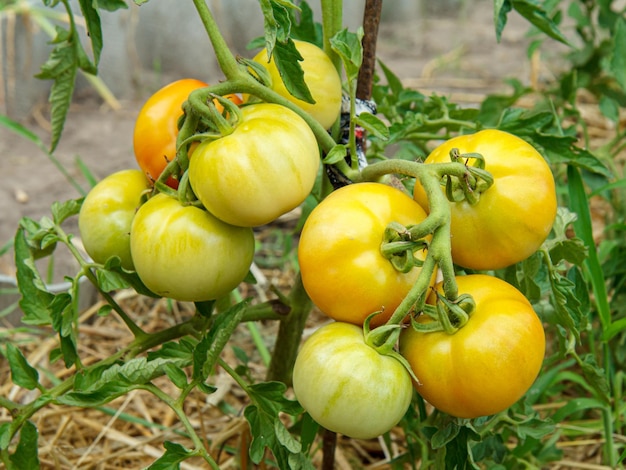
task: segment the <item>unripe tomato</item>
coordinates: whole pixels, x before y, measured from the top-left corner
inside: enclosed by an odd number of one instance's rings
[[[136,120],[133,138],[134,152],[138,164],[151,181],[155,181],[161,174],[169,161],[173,160],[176,155],[176,140],[178,133],[178,121],[183,112],[181,107],[192,91],[208,86],[204,81],[188,78],[172,82],[155,92],[144,104]],[[177,189],[178,183],[174,178],[169,178],[167,184]]]
[[[332,62],[323,50],[311,43],[295,40],[295,45],[303,60],[299,62],[304,72],[304,79],[315,102],[311,104],[296,98],[286,89],[273,58],[268,62],[266,48],[259,52],[253,60],[261,64],[267,69],[272,80],[272,89],[282,96],[298,106],[313,117],[326,129],[330,128],[338,117],[341,109],[342,89],[341,79]]]
[[[500,130],[490,129],[468,135],[458,136],[447,141],[435,149],[425,160],[425,164],[450,161],[449,153],[455,147],[462,153],[481,153],[485,160],[485,169],[491,173],[494,179],[493,185],[481,194],[477,204],[471,205],[466,201],[450,203],[451,211],[451,240],[453,261],[463,267],[479,270],[500,269],[526,259],[538,249],[550,233],[556,215],[557,201],[553,176],[547,163],[534,147],[520,138]],[[417,181],[413,198],[428,211],[428,199],[422,187]]]
[[[415,387],[419,394],[434,407],[451,415],[462,418],[473,418],[495,414],[508,408],[520,399],[531,386],[540,371],[545,352],[545,334],[540,320],[523,294],[505,281],[486,275],[478,274],[456,277],[459,293],[471,293],[476,304],[475,310],[466,324],[455,333],[435,332],[425,333],[408,328],[402,332],[400,339],[400,352],[410,364],[419,382]],[[429,317],[423,315],[417,318],[419,322],[429,322]]]
[[[320,164],[319,151],[314,134],[302,118],[286,107],[274,104],[262,103],[247,106],[241,109],[242,116],[232,133],[215,140],[208,140],[200,144],[195,150],[189,166],[189,181],[194,192],[206,209],[220,219],[230,224],[249,227],[267,224],[301,204],[313,188]]]
[[[386,226],[392,222],[408,225],[418,224],[425,219],[426,213],[411,197],[392,187],[381,183],[359,183],[345,186],[333,192],[314,209],[305,222],[299,243],[298,256],[303,286],[312,300],[323,313],[336,320],[362,325],[366,317],[375,312],[384,312],[374,318],[371,325],[376,326],[386,322],[414,284],[421,270],[415,267],[407,273],[398,272],[387,258],[383,256],[380,249]],[[424,260],[425,252],[417,252],[416,256]]]
[[[399,361],[390,356],[382,355],[365,343],[362,328],[347,323],[335,322],[319,328],[303,345],[297,357],[293,372],[293,388],[297,399],[314,420],[327,429],[354,438],[367,439],[376,437],[388,431],[399,422],[409,407],[413,392],[409,373]]]
[[[254,253],[254,237],[251,229],[231,226],[219,220],[205,210],[190,205],[184,206],[176,199],[161,193],[148,200],[137,212],[131,228],[131,250],[137,274],[147,287],[156,294],[182,301],[203,301],[215,299],[226,295],[242,281],[248,272]]]
[[[82,204],[78,219],[79,230],[84,248],[89,255],[94,261],[103,264],[112,256],[120,257],[122,267],[128,270],[134,270],[130,249],[130,232],[132,221],[139,206],[142,193],[150,188],[150,184],[142,172],[138,170],[130,169],[120,171],[109,175],[95,185],[89,192]]]

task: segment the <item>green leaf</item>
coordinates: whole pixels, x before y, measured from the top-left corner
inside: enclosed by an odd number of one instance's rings
[[[150,465],[146,470],[167,470],[180,469],[180,463],[187,459],[196,455],[194,451],[188,449],[179,444],[165,440],[164,445],[166,450],[164,454]]]
[[[363,112],[355,117],[355,123],[360,126],[364,128],[368,133],[373,135],[383,140],[389,140],[389,130],[387,126],[384,122],[374,115],[367,112]]]
[[[560,31],[557,26],[548,16],[545,10],[539,5],[531,0],[511,0],[512,7],[522,16],[541,31],[553,39],[571,47],[571,45],[565,36]]]
[[[244,411],[244,416],[250,425],[252,437],[252,442],[250,443],[249,454],[252,461],[256,464],[260,463],[264,456],[266,447],[271,449],[276,446],[276,440],[274,434],[274,428],[273,424],[274,418],[261,411],[254,405],[248,405]]]
[[[21,227],[18,230],[14,239],[14,251],[16,268],[16,275],[18,286],[21,296],[19,303],[21,309],[24,314],[22,322],[32,325],[47,325],[51,323],[50,305],[55,295],[47,291],[34,262],[32,255],[27,243],[26,238],[25,229]]]
[[[299,18],[296,18],[296,9],[290,9],[291,19],[291,37],[297,39],[313,43],[323,49],[323,35],[321,23],[314,21],[313,11],[306,1],[301,1],[298,6],[300,7]]]
[[[248,304],[246,300],[231,307],[213,318],[213,322],[209,331],[196,346],[193,352],[193,378],[204,382],[211,372],[220,354],[225,346],[228,342],[233,332],[240,322],[244,312]]]
[[[593,235],[589,205],[582,179],[578,169],[570,165],[567,172],[568,182],[568,190],[570,198],[570,209],[578,215],[578,219],[574,224],[576,234],[582,239],[588,250],[589,255],[585,262],[585,266],[590,277],[597,308],[603,330],[607,329],[611,322],[611,315],[605,281],[594,240]],[[609,339],[604,331],[605,340]]]
[[[379,60],[379,64],[382,70],[390,90],[394,96],[399,97],[404,88],[401,81],[383,62]]]
[[[337,32],[330,40],[331,47],[340,57],[344,65],[348,81],[350,82],[356,80],[361,66],[363,57],[362,40],[364,32],[360,27],[356,33],[350,32],[346,29]]]
[[[97,0],[78,0],[83,17],[85,20],[89,39],[90,37],[94,59],[96,67],[99,61],[103,45],[102,29],[100,17],[97,8]]]
[[[512,8],[510,0],[494,0],[494,22],[497,42],[500,42],[502,32],[507,22],[507,16]]]
[[[36,369],[30,365],[22,353],[16,346],[11,343],[7,343],[6,348],[6,353],[10,368],[13,383],[28,390],[32,390],[38,387],[39,383],[39,375]]]
[[[165,372],[168,377],[175,386],[181,389],[185,388],[188,385],[187,376],[183,369],[179,367],[172,363],[165,364]]]
[[[610,61],[610,68],[617,81],[625,92],[626,90],[626,19],[622,17],[617,20],[614,32],[612,54]]]
[[[96,272],[97,281],[100,288],[105,292],[110,292],[116,290],[128,288],[128,284],[122,275],[118,272],[113,271],[105,268],[106,269],[96,269],[95,274]],[[119,257],[115,256],[114,258],[119,262]],[[107,263],[112,260],[108,260]]]
[[[569,416],[575,413],[590,409],[604,409],[605,407],[603,402],[594,398],[570,398],[566,404],[558,409],[550,418],[556,423],[559,423]]]
[[[52,203],[51,210],[52,214],[54,223],[58,225],[62,223],[70,217],[77,215],[80,211],[84,197],[79,199],[69,200],[62,203],[56,201]]]
[[[347,154],[347,149],[345,145],[340,144],[336,144],[328,153],[324,158],[323,161],[324,164],[331,165],[336,163],[346,158]]]
[[[111,12],[116,11],[120,9],[128,9],[128,6],[124,0],[92,0],[94,7],[100,9],[105,10]]]
[[[598,364],[593,354],[589,353],[583,356],[582,361],[580,365],[587,383],[595,390],[597,398],[601,399],[607,406],[610,402],[610,390],[605,371]]]
[[[26,421],[20,431],[20,438],[14,453],[10,456],[10,460],[16,469],[21,469],[36,470],[40,468],[40,462],[38,458],[38,431],[35,425],[31,421]]]
[[[299,62],[304,60],[297,50],[294,41],[290,39],[286,42],[276,42],[273,52],[273,57],[281,78],[286,88],[292,96],[308,103],[315,103],[310,91],[304,79],[304,72]]]
[[[6,116],[0,114],[0,125],[10,130],[20,136],[32,142],[45,153],[49,152],[46,147],[46,146],[40,138],[34,133],[19,123],[10,119]]]

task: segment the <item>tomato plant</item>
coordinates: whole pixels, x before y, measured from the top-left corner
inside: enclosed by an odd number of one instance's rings
[[[303,284],[308,294],[321,311],[335,320],[362,325],[366,317],[375,312],[383,312],[373,318],[373,325],[379,325],[387,320],[413,285],[420,271],[417,267],[406,273],[399,272],[381,252],[381,247],[386,228],[389,223],[416,224],[424,220],[426,215],[422,208],[406,194],[399,190],[381,183],[359,183],[346,186],[333,192],[316,207],[309,216],[302,230],[298,250],[298,256]],[[421,249],[416,252],[416,257],[423,259],[425,252]]]
[[[342,86],[340,77],[334,65],[324,51],[312,43],[296,40],[294,42],[297,50],[302,57],[300,64],[304,73],[304,80],[315,103],[310,103],[296,98],[287,90],[273,56],[268,59],[267,49],[263,49],[255,56],[253,60],[263,65],[267,70],[271,79],[271,88],[279,94],[292,102],[311,115],[326,129],[330,128],[339,116],[342,98]]]
[[[78,224],[82,242],[86,251],[94,261],[104,264],[112,255],[120,258],[122,267],[128,270],[133,270],[134,266],[130,250],[130,228],[136,211],[140,204],[141,195],[149,189],[150,185],[144,174],[138,170],[131,169],[120,171],[107,176],[92,188],[82,204],[78,219]]]
[[[458,202],[451,202],[451,229],[452,259],[459,265],[471,269],[484,270],[504,268],[527,258],[537,250],[550,233],[556,214],[557,203],[554,179],[550,168],[542,155],[531,145],[517,136],[495,129],[487,129],[474,134],[458,136],[448,140],[433,150],[425,160],[425,164],[440,163],[450,160],[450,151],[457,148],[461,155],[469,155],[462,160],[468,165],[472,165],[475,159],[469,154],[478,153],[484,157],[485,169],[490,172],[494,180],[493,185],[483,192],[477,202],[473,204],[464,199]],[[428,209],[428,199],[421,185],[416,183],[413,195],[423,208]]]
[[[185,301],[203,301],[215,299],[227,294],[241,282],[248,272],[254,253],[254,238],[251,230],[226,224],[200,208],[180,205],[179,201],[164,194],[158,194],[141,206],[133,220],[130,237],[131,252],[137,273],[146,286],[159,295]]]
[[[521,398],[534,382],[541,368],[545,353],[545,336],[542,324],[530,303],[522,293],[501,279],[479,274],[456,277],[459,292],[471,294],[476,305],[466,324],[453,334],[445,332],[420,332],[408,327],[402,334],[400,340],[400,353],[408,360],[418,381],[414,387],[424,399],[440,410],[461,418],[473,418],[494,414],[504,410]],[[430,317],[423,315],[416,320],[422,324],[431,321]],[[431,302],[436,303],[436,296],[431,296]],[[438,287],[441,293],[441,283]]]
[[[393,357],[382,355],[364,341],[362,329],[354,325],[341,322],[333,322],[318,329],[303,345],[297,357],[293,373],[294,393],[301,404],[313,418],[327,429],[355,438],[366,439],[376,437],[388,431],[398,423],[410,405],[412,394],[411,378],[402,364]]]
[[[207,210],[225,222],[239,226],[257,226],[266,224],[301,204],[313,188],[320,164],[318,146],[314,135],[304,120],[293,111],[276,104],[265,103],[246,106],[241,111],[241,118],[231,133],[215,140],[207,140],[199,145],[195,150],[189,166],[189,181],[194,192]]]

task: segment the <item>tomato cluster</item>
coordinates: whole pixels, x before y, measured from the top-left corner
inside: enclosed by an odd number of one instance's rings
[[[310,193],[317,178],[320,165],[319,148],[313,132],[302,117],[286,107],[269,103],[243,103],[238,94],[226,95],[234,105],[242,105],[236,116],[230,115],[217,99],[213,100],[216,111],[233,126],[229,130],[215,125],[222,135],[212,134],[210,124],[195,132],[207,134],[179,144],[178,139],[184,113],[183,105],[193,92],[208,87],[204,81],[189,78],[173,82],[154,93],[144,104],[137,117],[133,138],[134,155],[141,170],[126,170],[109,176],[95,186],[84,201],[79,218],[79,228],[86,250],[96,263],[105,264],[110,257],[117,256],[125,270],[135,270],[145,285],[156,294],[183,301],[207,301],[226,295],[246,277],[254,256],[254,236],[252,227],[267,224],[301,204]],[[328,127],[338,118],[342,90],[338,73],[322,50],[311,44],[298,42],[306,82],[316,99],[316,105],[293,101]],[[178,155],[177,144],[187,147],[188,168],[181,167],[166,176],[163,171]],[[271,85],[279,94],[290,97],[277,74]],[[173,190],[158,189],[157,180],[161,180]],[[272,61],[265,64],[271,76],[276,68]],[[178,188],[185,176],[186,187]]]
[[[538,249],[550,232],[557,206],[552,173],[541,155],[524,140],[494,129],[449,139],[431,153],[420,168],[440,168],[450,160],[458,171],[468,170],[459,179],[466,197],[459,198],[448,174],[431,173],[438,177],[428,195],[420,177],[415,178],[413,198],[405,191],[380,182],[353,183],[329,193],[308,216],[299,238],[298,255],[303,288],[321,311],[335,321],[319,329],[303,345],[293,368],[294,393],[307,412],[326,428],[356,438],[372,438],[387,431],[401,420],[411,403],[414,389],[433,406],[456,417],[470,418],[498,413],[519,400],[532,384],[541,368],[546,344],[542,324],[527,299],[512,286],[487,273],[452,276],[444,270],[444,282],[435,286],[437,264],[446,258],[435,251],[437,233],[445,233],[452,262],[464,270],[496,270],[524,260]],[[85,199],[78,219],[84,247],[96,263],[104,264],[116,255],[123,269],[136,272],[147,288],[158,295],[184,301],[200,302],[224,297],[245,279],[255,254],[254,227],[267,224],[303,203],[320,176],[320,152],[315,134],[301,114],[286,106],[229,95],[232,105],[226,110],[207,93],[201,104],[209,108],[198,120],[214,118],[222,124],[197,128],[191,136],[182,133],[190,94],[201,92],[208,84],[191,78],[172,83],[155,93],[140,110],[134,133],[134,151],[140,170],[123,170],[100,181]],[[270,81],[267,86],[305,111],[327,130],[339,118],[342,82],[329,59],[317,46],[297,41],[305,80],[316,103],[305,103],[288,94],[274,63],[263,50],[254,60],[267,69]],[[445,232],[437,232],[431,201],[439,183],[449,201]],[[449,311],[464,308],[465,319],[451,330],[432,327],[434,321],[455,322]],[[488,172],[489,183],[480,187],[477,182]],[[399,352],[386,343],[399,339]],[[452,284],[459,295],[447,299]],[[474,299],[462,306],[459,299]]]
[[[387,322],[414,286],[422,270],[419,264],[407,272],[398,270],[383,253],[382,246],[389,223],[418,227],[432,210],[419,178],[415,179],[414,200],[398,189],[379,183],[356,183],[334,191],[313,210],[303,227],[298,252],[303,285],[314,303],[335,322],[321,328],[304,343],[294,370],[293,380],[296,396],[315,420],[332,430],[356,438],[376,436],[397,424],[410,405],[406,397],[405,385],[410,376],[405,367],[395,358],[376,351],[381,346],[369,340],[367,330]],[[403,325],[399,340],[399,352],[413,372],[413,386],[422,398],[438,409],[456,417],[469,418],[491,415],[507,409],[524,395],[539,374],[545,352],[545,337],[542,324],[529,301],[515,287],[490,274],[465,274],[452,279],[459,293],[455,300],[445,302],[444,281],[435,285],[423,308],[431,314],[407,311],[415,325]],[[556,213],[556,194],[551,170],[541,155],[526,141],[502,131],[488,130],[454,138],[437,147],[425,161],[425,165],[449,162],[461,162],[466,168],[478,166],[491,174],[490,185],[481,192],[469,184],[467,191],[476,191],[471,200],[456,198],[446,186],[448,176],[441,177],[441,191],[449,197],[449,231],[452,261],[462,269],[495,270],[520,262],[535,252],[549,235]],[[461,300],[469,297],[473,300],[462,323],[445,309],[462,309]],[[440,315],[445,315],[453,331],[433,325]],[[423,262],[428,249],[417,247],[412,256]],[[462,184],[472,182],[469,170]],[[477,158],[482,158],[482,165],[474,165]]]

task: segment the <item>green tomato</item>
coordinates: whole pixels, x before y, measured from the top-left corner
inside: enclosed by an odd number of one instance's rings
[[[349,323],[335,322],[321,327],[304,343],[297,357],[293,372],[293,388],[297,399],[314,420],[327,429],[354,438],[367,439],[376,437],[388,431],[400,421],[410,405],[413,390],[409,373],[399,361],[390,356],[382,355],[365,343],[362,328]]]
[[[189,205],[185,206],[175,199],[160,192],[141,206],[133,221],[130,240],[131,250],[137,273],[145,285],[156,294],[182,301],[206,301],[224,296],[240,284],[247,274],[254,255],[254,237],[251,229],[228,225],[203,209]]]
[[[102,180],[93,187],[86,197],[81,207],[78,220],[79,231],[83,245],[87,253],[94,261],[103,264],[112,256],[120,257],[122,267],[128,270],[133,270],[134,266],[130,249],[130,231],[133,218],[140,203],[141,195],[150,188],[150,183],[140,170],[130,169],[113,173]]]
[[[290,109],[276,104],[263,103],[243,107],[241,119],[232,133],[216,140],[208,140],[200,144],[194,151],[189,168],[189,181],[194,192],[207,210],[223,221],[233,225],[248,227],[264,225],[301,204],[313,188],[320,164],[319,151],[315,136],[304,120]]]

